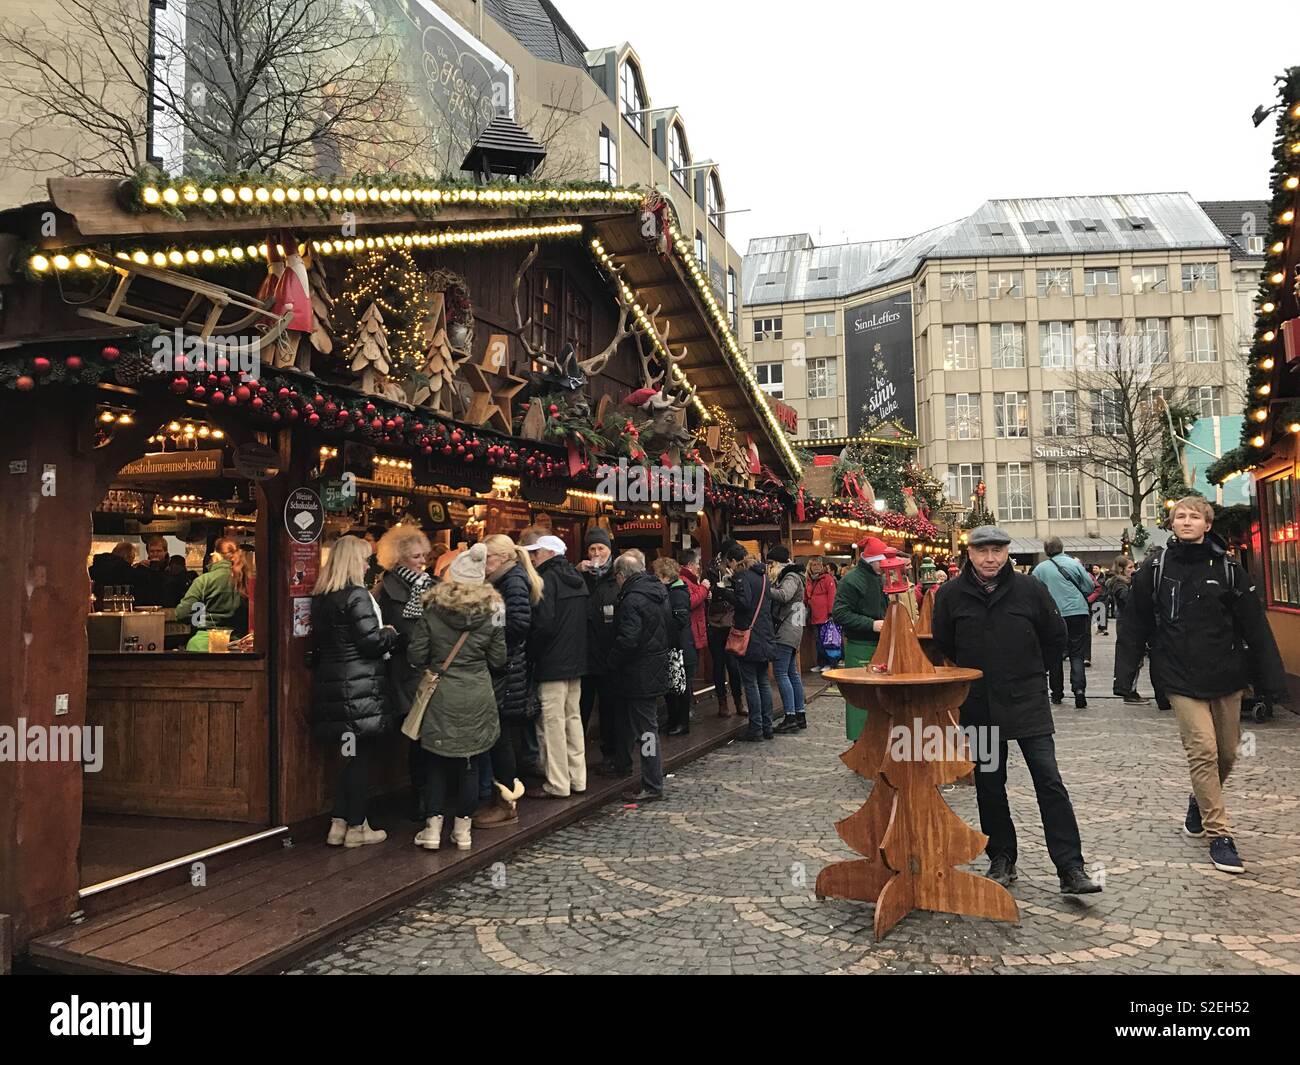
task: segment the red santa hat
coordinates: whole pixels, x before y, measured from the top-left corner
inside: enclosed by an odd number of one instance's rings
[[[857,544],[861,552],[860,561],[869,563],[883,561],[888,555],[889,548],[883,541],[874,536],[867,536]]]

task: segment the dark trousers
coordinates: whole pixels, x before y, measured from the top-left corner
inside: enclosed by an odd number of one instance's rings
[[[734,656],[727,653],[725,647],[730,629],[712,626],[708,628],[708,643],[713,670],[714,695],[720,707],[723,703],[727,690],[727,683],[730,678],[732,697],[738,704],[743,688],[743,682],[739,662]]]
[[[669,693],[666,697],[668,712],[668,728],[684,727],[689,728],[689,718],[690,710],[693,704],[693,690],[694,680],[697,663],[689,659],[685,662],[686,680],[686,691],[680,694]]]
[[[350,757],[344,757],[336,787],[332,817],[345,819],[349,827],[360,827],[366,819],[366,812],[370,763],[372,759],[372,743],[368,740],[356,740],[355,753]]]
[[[768,673],[770,663],[765,661],[751,662],[747,660],[741,660],[740,665],[744,680],[749,722],[749,732],[756,735],[771,732],[773,728],[773,702]]]
[[[1084,865],[1078,826],[1068,793],[1062,781],[1056,761],[1053,735],[1017,739],[1034,785],[1049,854],[1059,874]],[[975,779],[981,829],[988,837],[986,852],[989,858],[1004,854],[1014,863],[1017,859],[1017,840],[1006,791],[1009,742],[1000,742],[998,746],[996,763],[978,763]]]
[[[444,757],[425,751],[426,777],[426,817],[443,816],[447,802],[447,796],[449,789],[454,793],[454,816],[462,818],[471,817],[478,805],[478,774],[475,759],[462,757],[454,758]]]
[[[617,747],[621,716],[620,705],[619,679],[617,675],[589,675],[581,678],[580,713],[585,737],[593,710],[598,711],[598,726],[602,756],[606,762],[612,761]]]
[[[621,770],[630,772],[635,751],[639,751],[643,789],[662,794],[664,786],[657,713],[662,697],[627,697],[622,702],[622,727],[620,731],[620,743],[615,764]]]
[[[424,764],[425,752],[419,741],[408,741],[408,767],[411,788],[415,798],[417,812],[424,809],[424,790],[426,779],[426,772]]]
[[[515,740],[512,734],[520,728],[517,723],[502,719],[500,736],[488,755],[491,778],[510,788],[518,775],[518,767],[515,752]],[[489,796],[493,790],[489,783]],[[482,798],[482,788],[479,794]]]
[[[1064,618],[1066,624],[1068,641],[1067,657],[1070,661],[1070,671],[1071,689],[1075,694],[1084,694],[1086,690],[1086,676],[1084,664],[1085,650],[1085,642],[1090,634],[1090,614],[1068,616]],[[1053,698],[1061,698],[1063,694],[1063,667],[1061,659],[1050,663],[1049,673],[1050,687]]]

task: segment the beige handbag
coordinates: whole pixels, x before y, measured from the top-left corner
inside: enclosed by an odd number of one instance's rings
[[[413,741],[419,741],[423,718],[429,702],[438,685],[441,676],[450,666],[469,635],[467,631],[462,633],[438,673],[425,669],[413,697],[411,707],[401,727],[401,733]]]

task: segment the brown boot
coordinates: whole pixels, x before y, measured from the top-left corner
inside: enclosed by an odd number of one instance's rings
[[[717,705],[717,716],[721,718],[732,716],[732,710],[728,703],[726,695],[716,697]]]
[[[472,823],[474,829],[491,829],[519,823],[516,804],[502,799],[499,795],[494,798],[491,806],[475,814]]]

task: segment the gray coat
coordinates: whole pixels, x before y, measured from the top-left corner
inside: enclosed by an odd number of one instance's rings
[[[796,648],[800,646],[808,615],[805,599],[805,584],[802,567],[797,564],[791,564],[784,567],[777,579],[770,587],[770,595],[776,632],[776,642],[781,645]]]

